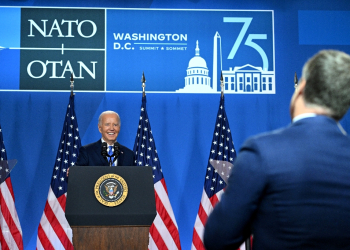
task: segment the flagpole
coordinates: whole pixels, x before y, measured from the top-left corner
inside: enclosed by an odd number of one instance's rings
[[[297,88],[298,84],[298,79],[297,74],[295,71],[294,80],[294,88]]]
[[[221,97],[223,100],[224,96],[224,90],[223,77],[222,70],[221,72],[221,76],[220,80],[221,84],[220,83],[221,91]]]
[[[70,77],[71,86],[70,84],[71,91],[71,95],[69,96],[73,97],[74,93],[73,94],[74,86],[74,82],[73,75],[71,72],[71,79]]]
[[[145,79],[144,72],[143,72],[141,80],[142,84],[142,90],[143,88],[142,93],[144,98],[145,96],[145,89],[146,85],[145,84],[146,80]]]

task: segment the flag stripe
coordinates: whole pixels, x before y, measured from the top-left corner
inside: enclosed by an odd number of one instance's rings
[[[156,247],[158,248],[156,249],[160,249],[164,250],[168,249],[162,237],[159,233],[159,232],[156,227],[154,223],[153,223],[150,228],[150,237],[152,237]],[[158,216],[157,214],[156,218]],[[151,249],[150,247],[149,249]]]
[[[142,97],[141,113],[136,137],[133,151],[135,152],[136,158],[136,164],[140,166],[152,166],[157,215],[150,229],[150,233],[149,250],[161,250],[170,249],[172,250],[181,249],[179,234],[177,224],[169,198],[165,181],[160,164],[158,154],[156,150],[155,143],[152,132],[146,109],[146,96]]]
[[[221,161],[223,164],[224,168],[219,171],[221,173],[226,177],[230,168],[226,167],[228,162],[231,166],[236,157],[236,153],[234,147],[224,105],[224,97],[221,97],[214,130],[213,138],[209,155],[209,159],[206,170],[206,174],[204,182],[204,187],[195,223],[193,231],[192,248],[197,250],[204,249],[203,243],[204,227],[209,216],[215,206],[220,200],[226,186],[224,179],[218,174],[218,171],[214,166],[218,166]],[[210,163],[217,163],[213,165]]]
[[[11,195],[2,195],[11,192],[8,188],[8,183],[11,181],[9,176],[0,186],[1,191],[0,198],[1,209],[2,219],[4,223],[2,226],[3,235],[7,242],[8,246],[14,249],[23,249],[22,232],[18,230],[18,226],[20,229],[18,217],[15,209],[14,202]],[[5,225],[6,222],[6,227]]]
[[[41,225],[42,224],[39,224],[38,231],[38,241],[40,244],[39,246],[37,243],[37,250],[45,249],[46,250],[55,250],[53,246],[48,238],[45,233]]]
[[[2,182],[0,185],[0,229],[1,233],[0,244],[0,249],[23,250],[23,246],[22,231],[17,213],[15,206],[15,198],[14,194],[10,175],[3,175],[3,178],[7,177],[5,180],[0,178]],[[7,161],[7,155],[3,141],[3,136],[1,126],[0,127],[0,161]],[[9,173],[11,170],[7,164],[2,166],[2,170]]]
[[[54,165],[52,177],[47,199],[42,217],[38,228],[37,249],[62,249],[71,250],[73,249],[72,238],[72,231],[65,216],[66,199],[67,191],[67,169],[75,164],[81,145],[77,120],[74,109],[74,95],[71,95],[69,101],[65,117],[57,154]]]

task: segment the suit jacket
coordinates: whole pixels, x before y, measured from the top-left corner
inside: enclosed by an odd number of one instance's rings
[[[325,116],[317,116],[300,120],[283,129],[248,139],[243,146],[236,160],[225,192],[209,217],[205,226],[204,243],[208,250],[215,249],[237,249],[240,245],[249,235],[253,233],[253,250],[318,249],[350,249],[350,137],[343,134],[334,120]]]
[[[86,145],[81,147],[79,151],[79,155],[77,161],[75,165],[80,166],[109,166],[108,162],[104,159],[101,153],[102,144],[101,140],[98,140],[97,142]],[[117,166],[134,166],[135,164],[135,157],[133,151],[124,146],[119,144],[120,153],[118,157],[118,158]]]

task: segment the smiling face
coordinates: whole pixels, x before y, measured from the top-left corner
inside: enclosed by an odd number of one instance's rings
[[[103,114],[101,118],[101,122],[98,125],[98,126],[99,131],[102,135],[103,140],[107,142],[111,146],[116,140],[120,130],[120,120],[118,115],[114,113],[106,113],[108,114]]]

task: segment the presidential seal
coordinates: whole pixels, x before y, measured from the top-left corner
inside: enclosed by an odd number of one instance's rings
[[[94,191],[96,199],[102,204],[106,206],[112,207],[120,205],[126,199],[128,192],[128,188],[127,184],[124,179],[120,176],[115,174],[107,174],[100,177],[95,184]]]

